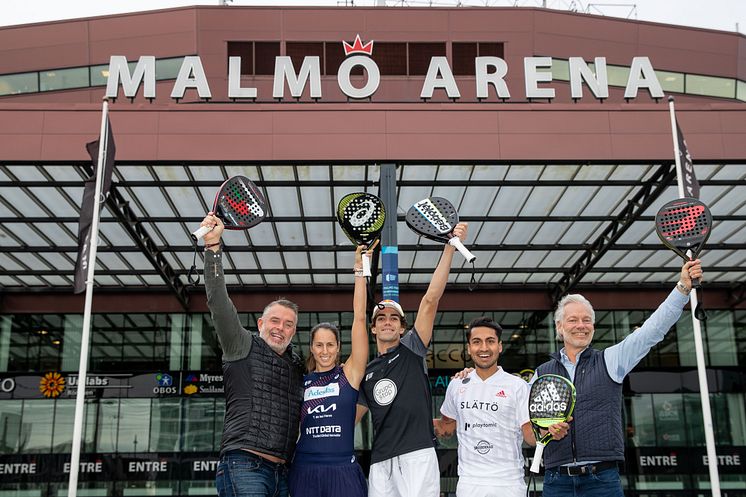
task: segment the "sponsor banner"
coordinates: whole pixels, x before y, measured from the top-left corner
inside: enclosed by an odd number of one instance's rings
[[[207,372],[194,371],[183,373],[181,384],[180,393],[187,396],[197,395],[218,396],[222,396],[224,392],[223,377],[222,373],[212,372]]]
[[[86,398],[145,398],[179,396],[181,391],[181,385],[182,377],[180,372],[165,371],[135,375],[127,373],[117,374],[91,374],[86,376]],[[49,371],[39,375],[32,375],[0,376],[0,400],[7,399],[74,399],[77,393],[78,375],[73,373],[66,373],[55,371]]]
[[[158,397],[171,397],[180,395],[181,372],[165,371],[163,372],[150,373],[133,376],[130,380],[131,387],[127,393],[129,397],[137,398]]]

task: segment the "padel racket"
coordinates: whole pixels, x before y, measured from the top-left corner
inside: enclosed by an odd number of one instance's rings
[[[429,197],[415,203],[408,211],[406,215],[406,224],[414,231],[420,235],[432,240],[452,245],[465,257],[468,262],[473,262],[476,258],[463,244],[459,238],[453,235],[453,229],[459,221],[458,214],[455,208],[447,199],[440,197]]]
[[[539,473],[544,448],[552,439],[552,433],[547,433],[542,436],[539,429],[548,429],[552,424],[568,421],[575,407],[576,393],[573,383],[569,379],[558,375],[548,374],[539,376],[532,384],[529,395],[529,415],[537,441],[533,461],[529,471],[533,473]]]
[[[219,219],[224,223],[225,229],[234,230],[248,229],[261,223],[266,215],[266,202],[261,192],[253,182],[244,176],[233,176],[223,183],[216,195],[212,210]],[[195,241],[200,239],[213,229],[209,227],[201,227],[191,234]]]
[[[655,219],[656,232],[663,244],[687,261],[696,259],[710,235],[712,224],[712,216],[707,206],[699,200],[694,198],[684,197],[666,203],[657,213]],[[692,288],[700,288],[700,280],[692,280]],[[691,251],[691,257],[687,255],[687,251]]]
[[[354,245],[365,245],[368,249],[379,237],[384,225],[386,213],[383,201],[378,197],[372,194],[364,192],[355,192],[344,196],[339,202],[337,208],[337,220],[342,230]],[[369,255],[363,251],[363,276],[371,276]]]

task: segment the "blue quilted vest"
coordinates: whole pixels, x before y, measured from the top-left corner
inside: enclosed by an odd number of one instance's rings
[[[622,384],[616,382],[608,375],[603,352],[589,347],[580,354],[575,373],[576,402],[569,435],[559,441],[553,441],[546,446],[543,457],[544,467],[549,468],[569,464],[575,461],[624,461],[624,435],[622,423]],[[555,374],[569,378],[568,372],[561,362],[559,352],[554,352],[551,360],[539,366],[536,371],[536,375]]]

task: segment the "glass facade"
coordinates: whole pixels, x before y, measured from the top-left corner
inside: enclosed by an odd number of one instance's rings
[[[93,317],[80,476],[82,496],[215,495],[213,481],[222,428],[224,407],[220,351],[208,314],[98,314]],[[65,496],[72,436],[82,316],[65,314],[19,314],[0,317],[0,497]],[[627,495],[700,495],[707,492],[708,482],[705,447],[689,317],[688,313],[624,382],[627,453],[625,484]],[[746,311],[712,310],[703,330],[715,434],[724,496],[746,496],[746,403],[746,376],[739,366],[746,360]],[[465,348],[464,325],[477,315],[488,314],[504,326],[504,350],[500,362],[507,371],[529,378],[535,367],[557,348],[550,315],[534,330],[525,328],[529,312],[440,312],[428,358],[433,396],[433,415],[437,415],[451,374],[470,364]],[[649,311],[597,311],[595,345],[602,349],[623,338],[649,315]],[[301,313],[295,343],[306,353],[310,327],[321,321],[332,321],[349,331],[353,313]],[[443,440],[440,453],[444,495],[455,490],[456,477],[456,439]],[[364,465],[369,459],[371,425],[366,421],[357,428],[356,445]],[[254,330],[258,313],[241,313],[243,326]],[[349,333],[343,333],[343,354],[350,354]]]

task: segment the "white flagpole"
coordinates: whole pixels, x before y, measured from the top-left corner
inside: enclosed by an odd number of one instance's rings
[[[90,240],[89,245],[88,272],[86,282],[86,291],[84,317],[82,330],[75,413],[73,432],[68,491],[68,497],[76,497],[77,493],[80,453],[82,438],[82,426],[85,408],[85,397],[90,330],[93,288],[97,249],[101,191],[103,186],[103,176],[104,162],[107,155],[108,141],[108,101],[104,99],[103,105],[97,169]]]
[[[720,497],[721,495],[713,426],[706,372],[700,321],[695,317],[695,310],[698,303],[696,289],[692,288],[690,295],[690,304],[693,328],[695,350],[703,420],[704,426],[708,467],[711,486],[712,497]],[[681,165],[673,97],[669,97],[669,106],[677,176],[678,194],[680,198],[685,196],[683,180],[683,173]],[[687,251],[687,255],[691,256],[691,251]]]

